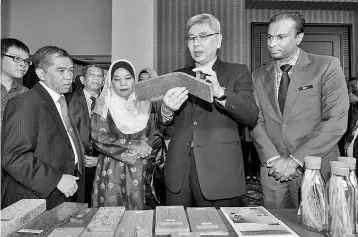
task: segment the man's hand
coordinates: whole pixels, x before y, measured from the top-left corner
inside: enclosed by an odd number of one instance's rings
[[[99,157],[94,157],[85,155],[85,167],[95,167],[97,166],[98,158]]]
[[[273,177],[277,180],[281,180],[279,181],[284,182],[290,180],[299,176],[299,171],[298,173],[297,169],[300,165],[292,159],[288,158],[285,158],[281,157],[268,166],[266,167],[270,168],[268,174]]]
[[[162,106],[163,112],[168,114],[178,110],[188,97],[188,90],[184,87],[174,87],[176,88],[169,89],[166,93],[163,98],[163,102]]]
[[[211,83],[212,88],[213,92],[213,96],[217,98],[221,96],[222,89],[218,81],[217,76],[215,71],[214,71],[210,68],[194,68],[193,71],[195,72],[199,71],[199,72],[207,74],[205,80],[210,83]]]
[[[63,175],[60,181],[57,186],[58,189],[67,197],[73,196],[73,194],[77,191],[78,187],[76,181],[77,180],[80,178],[78,177],[66,174],[63,174]]]
[[[142,140],[141,143],[140,147],[139,148],[139,158],[143,158],[148,157],[151,153],[153,149],[151,149],[153,148],[149,146],[146,141]]]

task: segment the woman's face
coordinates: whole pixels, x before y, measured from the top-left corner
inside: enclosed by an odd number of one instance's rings
[[[112,82],[113,88],[116,94],[121,97],[123,98],[127,98],[132,94],[133,90],[133,85],[135,81],[133,77],[129,71],[123,68],[118,68],[114,73],[112,78]]]
[[[150,74],[147,72],[142,72],[139,77],[139,81],[142,81],[147,80],[151,78]]]

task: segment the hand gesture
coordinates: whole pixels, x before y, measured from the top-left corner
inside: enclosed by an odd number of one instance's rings
[[[78,177],[66,174],[63,174],[63,175],[60,181],[57,186],[58,189],[67,197],[73,196],[73,194],[77,191],[78,187],[76,181],[77,180],[80,178]]]
[[[144,158],[148,157],[151,153],[153,149],[148,145],[146,141],[142,140],[141,139],[141,144],[139,148],[139,158]]]
[[[163,98],[163,105],[162,103],[163,108],[163,112],[168,113],[170,113],[178,110],[188,97],[188,89],[187,91],[185,87],[174,87],[176,88],[169,89],[166,93]]]
[[[98,158],[99,157],[94,157],[85,155],[85,167],[95,167],[97,166]]]
[[[290,180],[299,176],[297,169],[299,165],[293,159],[281,157],[273,162],[274,163],[269,165],[266,167],[270,168],[268,174],[273,177],[277,180],[281,180],[279,181],[284,182]]]
[[[217,77],[216,72],[209,68],[199,67],[201,68],[194,68],[193,70],[194,72],[198,72],[205,73],[206,75],[205,81],[211,83],[212,88],[213,92],[213,96],[216,97],[220,97],[222,89],[218,81]]]

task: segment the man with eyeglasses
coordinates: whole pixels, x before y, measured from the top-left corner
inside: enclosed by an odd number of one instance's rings
[[[18,95],[28,90],[28,89],[17,82],[16,80],[21,80],[26,73],[31,63],[29,59],[29,49],[24,43],[17,39],[11,38],[2,38],[1,41],[1,55],[2,59],[1,64],[1,112],[1,117],[0,132],[4,112],[7,102],[13,97]]]
[[[161,111],[162,124],[168,124],[167,131],[171,138],[168,151],[166,163],[164,167],[165,181],[167,188],[167,205],[200,206],[239,206],[239,196],[245,193],[246,187],[243,160],[238,126],[242,124],[252,127],[256,124],[258,112],[253,95],[251,78],[248,68],[244,65],[222,62],[217,56],[217,50],[221,47],[222,37],[219,20],[209,14],[199,14],[189,19],[187,23],[188,36],[187,43],[194,65],[177,71],[202,78],[211,83],[214,98],[213,103],[209,103],[192,95],[188,95],[187,89],[179,87],[168,90],[164,96]]]

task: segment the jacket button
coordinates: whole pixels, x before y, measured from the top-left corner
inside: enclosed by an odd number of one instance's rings
[[[195,126],[197,126],[198,123],[196,121],[192,124]]]
[[[189,142],[187,142],[186,145],[189,146],[192,144]]]

